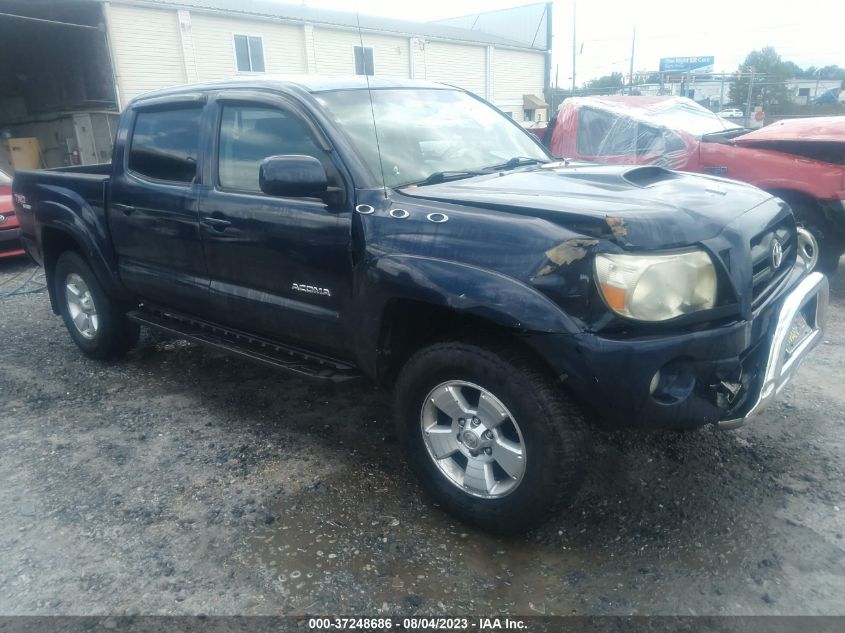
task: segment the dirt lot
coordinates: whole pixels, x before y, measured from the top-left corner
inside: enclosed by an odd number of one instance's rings
[[[589,480],[573,506],[546,527],[521,539],[501,540],[478,534],[451,520],[426,500],[404,465],[392,434],[388,400],[368,386],[333,387],[279,374],[183,342],[144,335],[141,346],[121,363],[97,364],[78,353],[42,292],[0,301],[0,614],[300,614],[304,613],[717,614],[845,614],[845,326],[845,273],[834,279],[828,335],[779,402],[752,425],[739,431],[639,436],[628,433],[599,435]],[[27,262],[0,261],[0,293],[18,283],[11,278],[31,268]]]

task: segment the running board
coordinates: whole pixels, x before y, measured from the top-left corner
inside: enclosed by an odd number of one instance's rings
[[[359,378],[363,375],[352,366],[343,362],[296,348],[217,325],[191,317],[148,307],[127,313],[129,319],[143,326],[152,328],[238,356],[284,370],[308,377],[336,382],[342,382]]]

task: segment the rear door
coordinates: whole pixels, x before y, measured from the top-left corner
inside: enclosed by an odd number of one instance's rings
[[[261,191],[258,178],[260,163],[268,156],[290,154],[309,155],[318,159],[326,169],[330,185],[347,192],[336,157],[313,122],[296,104],[276,95],[233,91],[217,94],[211,107],[216,121],[200,211],[201,227],[210,282],[210,299],[218,322],[343,358],[351,344],[344,332],[344,318],[351,292],[351,205],[346,194],[335,194],[331,200],[306,197],[293,198],[268,196]]]
[[[123,153],[115,156],[115,161],[122,161],[112,180],[108,207],[109,223],[121,277],[127,288],[139,297],[160,305],[199,315],[206,313],[208,299],[208,281],[199,229],[198,202],[201,183],[200,164],[201,130],[206,98],[199,93],[142,102],[128,114],[130,118]]]

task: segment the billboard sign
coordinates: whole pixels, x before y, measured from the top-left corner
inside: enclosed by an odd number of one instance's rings
[[[715,56],[695,56],[691,57],[669,57],[660,59],[660,65],[659,69],[661,73],[671,73],[675,74],[690,73],[712,73],[714,65]]]

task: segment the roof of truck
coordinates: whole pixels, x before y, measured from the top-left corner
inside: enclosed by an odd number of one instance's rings
[[[335,90],[354,90],[395,88],[408,89],[457,89],[449,85],[422,80],[391,79],[373,76],[368,78],[364,76],[276,75],[249,75],[203,83],[187,84],[161,89],[138,96],[133,101],[187,93],[226,89],[270,89],[287,90],[294,88],[313,93]]]

